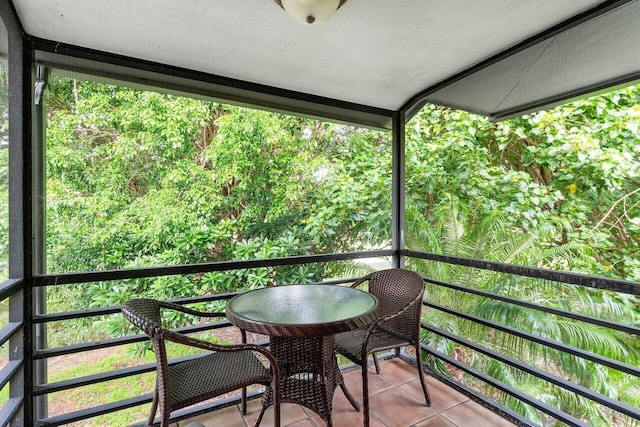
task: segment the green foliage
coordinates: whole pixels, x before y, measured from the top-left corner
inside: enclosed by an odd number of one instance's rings
[[[271,258],[389,247],[391,223],[391,135],[362,129],[167,95],[69,79],[53,79],[47,93],[47,264],[49,273],[56,273]],[[640,87],[635,87],[496,124],[470,114],[427,106],[407,126],[407,244],[411,249],[640,281],[640,147]],[[228,292],[278,284],[301,283],[361,273],[354,263],[329,263],[138,279],[53,288],[49,294],[50,309],[115,306],[140,295],[165,299]],[[428,277],[601,318],[639,325],[638,297],[594,291],[440,263],[413,261],[410,266]],[[640,363],[638,340],[606,329],[590,327],[533,310],[433,286],[428,289],[429,298],[481,317],[635,364]],[[550,363],[560,375],[607,395],[637,404],[638,381],[618,372],[428,309],[425,321],[541,368]],[[507,383],[525,387],[528,393],[601,426],[612,418],[587,401],[429,333],[423,333],[423,340],[438,350],[457,357]],[[133,331],[113,316],[89,325],[79,320],[77,326],[112,337]],[[493,390],[486,391],[531,419],[546,422],[538,412]],[[6,196],[4,152],[0,148],[0,198]],[[167,320],[176,327],[194,320],[186,316]],[[7,248],[0,243],[0,263]],[[6,232],[6,222],[0,222],[0,235]],[[59,333],[61,341],[73,339]],[[444,364],[434,366],[446,373]],[[220,303],[207,308],[221,309]]]
[[[430,218],[443,200],[456,196],[464,208],[458,212],[461,223],[474,223],[499,211],[513,231],[526,233],[540,226],[555,227],[556,231],[540,242],[540,248],[551,248],[569,243],[591,247],[592,257],[574,260],[570,265],[565,261],[545,267],[634,280],[640,280],[637,257],[640,247],[640,147],[640,87],[634,86],[591,99],[587,99],[557,108],[498,123],[492,123],[471,114],[428,106],[407,127],[407,203]]]
[[[425,293],[428,300],[484,319],[529,333],[542,339],[561,343],[584,349],[602,356],[634,365],[640,364],[640,347],[634,338],[614,331],[501,301],[468,294],[429,284]],[[420,272],[427,277],[524,301],[630,324],[638,324],[637,297],[585,289],[559,283],[549,282],[430,262],[411,260],[407,267]],[[620,388],[634,390],[640,385],[637,378],[586,360],[486,326],[435,310],[425,310],[423,320],[427,323],[493,350],[612,398],[618,398],[631,404],[635,399],[619,392]],[[424,222],[420,222],[412,243],[424,248],[452,248],[454,254],[463,257],[477,257],[478,252],[491,259],[529,265],[536,260],[544,265],[565,252],[580,256],[570,245],[547,252],[547,257],[541,256],[536,244],[544,235],[545,230],[512,236],[506,244],[499,244],[509,230],[502,216],[495,215],[458,234],[446,232],[452,226],[426,232]],[[595,425],[616,425],[612,416],[588,400],[564,391],[549,383],[440,337],[423,331],[423,342],[441,352],[448,354],[501,381],[537,397]],[[542,424],[544,420],[538,412],[520,402],[469,377],[463,380],[504,403],[528,418]],[[449,374],[444,363],[434,358],[428,358],[424,361],[445,375]],[[415,236],[427,236],[421,243]]]
[[[636,224],[640,215],[639,181],[640,165],[638,128],[640,87],[633,87],[592,99],[500,123],[491,123],[466,113],[430,107],[413,120],[407,140],[407,245],[414,249],[478,259],[634,280],[640,278],[637,260],[640,238]],[[431,262],[412,260],[409,266],[427,277],[524,301],[635,326],[639,325],[639,297]],[[632,365],[640,365],[640,345],[635,337],[521,306],[435,286],[427,286],[428,300],[553,341],[573,346]],[[612,398],[637,406],[637,398],[630,395],[640,387],[639,379],[590,361],[435,310],[425,311],[426,322]],[[594,425],[618,425],[625,418],[605,410],[589,400],[433,334],[423,333],[425,343],[470,365],[475,368]],[[536,410],[465,375],[464,379],[533,421],[545,425],[550,422]],[[435,359],[426,361],[445,374],[446,366]]]
[[[357,250],[374,245],[388,245],[390,232],[391,146],[388,134],[151,92],[144,92],[90,82],[53,78],[47,94],[47,271],[57,273],[200,263],[231,260],[266,259],[298,255]],[[286,283],[303,283],[340,275],[346,264],[334,263],[126,280],[121,282],[97,282],[87,286],[52,288],[49,298],[49,310],[66,310],[69,306],[94,307],[116,306],[140,295],[164,299],[234,291]],[[127,331],[110,319],[97,324],[103,331],[117,335]],[[174,319],[177,326],[187,319]],[[384,158],[382,165],[371,160]]]

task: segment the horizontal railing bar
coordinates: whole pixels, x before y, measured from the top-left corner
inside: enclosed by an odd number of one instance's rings
[[[477,345],[467,339],[457,336],[435,327],[422,323],[421,327],[436,334],[465,346],[466,347],[509,365],[565,389],[588,398],[603,405],[636,419],[640,419],[640,411],[619,401],[615,400],[603,395],[592,391],[587,388],[566,380],[562,378],[548,373],[540,369],[504,355],[481,345]]]
[[[284,266],[347,260],[373,257],[392,256],[398,252],[394,250],[379,250],[377,251],[355,252],[336,254],[307,255],[265,259],[238,261],[225,261],[221,262],[145,268],[121,270],[111,270],[53,275],[38,275],[34,277],[34,286],[50,286],[66,284],[117,280],[187,274],[191,274],[255,268]]]
[[[400,250],[401,254],[405,256],[463,266],[535,278],[606,290],[636,295],[640,293],[640,284],[635,282],[601,277],[591,276],[585,274],[550,270],[546,269],[516,265],[483,260],[479,260],[439,254],[430,253],[408,250]]]
[[[93,317],[121,313],[121,307],[117,306],[103,308],[53,313],[35,315],[33,319],[33,323],[44,323],[65,320],[72,320],[80,318]],[[168,300],[177,304],[184,305],[205,302],[210,302],[223,300],[227,300],[238,294],[240,292],[235,292],[231,293],[228,293],[176,299]]]
[[[11,425],[11,421],[14,416],[18,411],[24,402],[23,397],[12,397],[7,400],[0,411],[0,425],[5,426]]]
[[[0,330],[0,346],[4,345],[12,336],[22,329],[23,325],[23,322],[12,322],[5,324]]]
[[[3,366],[0,370],[0,390],[6,386],[23,364],[23,359],[16,360],[11,360]]]
[[[479,290],[427,278],[425,278],[425,282],[444,287],[456,290],[506,302],[512,304],[568,318],[616,330],[630,334],[640,335],[640,328],[609,321],[566,311],[512,298]]]
[[[81,387],[119,379],[131,376],[156,371],[156,362],[132,367],[124,368],[99,374],[85,376],[78,378],[51,383],[44,385],[38,385],[34,386],[33,393],[34,397],[58,392]]]
[[[495,329],[535,342],[544,346],[556,349],[615,369],[635,376],[640,377],[640,368],[608,358],[574,347],[572,347],[556,341],[534,335],[530,333],[513,328],[472,315],[455,310],[449,308],[441,305],[425,301],[423,304],[430,307],[489,327]]]
[[[0,283],[0,302],[8,298],[13,295],[21,289],[22,289],[22,285],[24,281],[23,279],[9,279]]]
[[[175,299],[170,299],[169,301],[177,304],[184,305],[199,303],[207,302],[211,302],[223,300],[228,300],[243,292],[240,291],[236,292],[232,292],[210,295],[206,295],[194,297],[187,297]]]
[[[531,396],[524,393],[485,374],[434,349],[430,348],[424,344],[421,344],[421,348],[427,352],[457,368],[502,391],[565,423],[571,426],[582,427],[588,427],[588,425],[580,420]]]
[[[34,315],[32,320],[34,324],[38,324],[59,321],[72,320],[90,317],[96,317],[101,316],[121,313],[121,307],[108,307],[106,308],[92,309],[72,311],[42,314]]]
[[[149,338],[145,335],[134,335],[125,337],[117,338],[95,342],[78,344],[69,346],[38,350],[33,352],[33,359],[37,360],[73,354],[122,345],[145,341]]]
[[[56,416],[40,419],[34,423],[34,427],[55,427],[81,421],[98,416],[127,409],[145,404],[151,402],[153,395],[150,393],[145,395],[106,404]]]
[[[138,342],[142,342],[148,340],[147,336],[143,334],[134,335],[95,342],[78,344],[71,346],[46,349],[34,351],[33,356],[33,360],[45,359],[53,357],[89,351],[104,348],[111,347]],[[231,323],[226,320],[218,322],[198,325],[175,329],[175,331],[186,334],[218,329],[231,326]]]
[[[33,320],[35,324],[52,322],[55,321],[72,320],[80,318],[94,317],[106,315],[116,314],[121,312],[121,308],[116,305],[111,307],[52,313],[34,315]],[[218,294],[168,300],[177,304],[185,305],[206,302],[210,302],[228,300],[242,292],[231,292]],[[314,284],[331,285],[335,285],[352,282],[356,280],[354,277],[353,279],[339,279],[331,281],[312,283]]]

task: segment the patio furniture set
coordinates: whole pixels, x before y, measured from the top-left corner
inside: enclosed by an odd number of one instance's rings
[[[419,328],[424,286],[422,276],[408,270],[394,268],[375,272],[355,281],[351,287],[328,285],[294,285],[262,288],[241,294],[228,301],[226,313],[201,312],[168,302],[142,298],[129,301],[121,308],[125,317],[149,336],[155,352],[157,364],[157,383],[148,424],[153,425],[159,407],[160,426],[168,426],[171,414],[177,410],[242,388],[242,410],[246,415],[246,387],[255,384],[264,385],[261,410],[254,425],[259,425],[267,408],[274,405],[274,426],[280,426],[280,402],[290,402],[305,406],[320,415],[328,426],[332,426],[331,410],[334,391],[339,386],[355,410],[360,410],[360,405],[346,388],[335,355],[341,354],[362,368],[364,425],[369,426],[368,361],[371,354],[377,374],[380,370],[375,352],[413,346],[420,361]],[[201,317],[216,318],[225,317],[241,331],[242,345],[219,345],[191,337],[162,327],[161,310],[173,310]],[[166,340],[209,351],[171,363],[167,356]],[[246,343],[246,331],[270,336],[269,348]],[[430,402],[422,369],[417,366],[427,406]],[[363,285],[368,286],[368,290],[355,289]]]

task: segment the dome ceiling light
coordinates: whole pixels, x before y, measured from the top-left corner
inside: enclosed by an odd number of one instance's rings
[[[339,8],[348,0],[273,0],[279,5],[292,17],[299,22],[310,24],[318,23],[326,20]]]

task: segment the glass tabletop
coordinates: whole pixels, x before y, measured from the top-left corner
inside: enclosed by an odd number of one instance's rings
[[[233,324],[243,329],[275,336],[307,336],[326,335],[362,327],[372,322],[378,315],[378,302],[376,297],[366,292],[348,287],[331,285],[291,285],[258,289],[241,294],[230,300],[227,306],[227,316]]]

